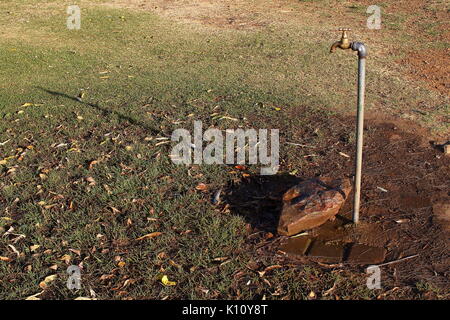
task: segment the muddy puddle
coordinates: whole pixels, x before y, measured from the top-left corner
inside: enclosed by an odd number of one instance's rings
[[[341,218],[332,222],[330,221],[312,231],[302,233],[299,235],[287,238],[280,246],[280,251],[292,256],[306,257],[322,261],[328,263],[341,263],[360,264],[364,265],[369,264],[376,264],[384,262],[386,254],[386,250],[381,247],[376,247],[354,242],[354,234],[352,224]]]

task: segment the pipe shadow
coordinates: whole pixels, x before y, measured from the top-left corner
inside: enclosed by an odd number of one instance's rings
[[[73,96],[63,93],[50,90],[39,86],[34,88],[36,88],[47,93],[51,95],[65,98],[89,107],[94,108],[99,111],[102,115],[106,117],[111,115],[115,115],[123,121],[126,121],[133,125],[138,126],[146,130],[150,131],[152,135],[156,135],[160,132],[152,128],[148,127],[146,124],[114,110],[110,110],[100,106],[99,104],[86,102],[77,97]]]

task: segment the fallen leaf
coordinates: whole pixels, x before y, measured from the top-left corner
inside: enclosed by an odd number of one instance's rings
[[[43,291],[38,293],[37,293],[26,298],[24,299],[27,300],[42,300],[36,296],[38,296],[43,293]]]
[[[120,210],[116,208],[111,206],[112,207],[109,207],[112,211],[113,214],[117,214],[122,212]]]
[[[163,233],[161,232],[154,232],[147,234],[136,239],[137,240],[139,241],[142,240],[153,238],[161,235]]]
[[[197,190],[201,191],[205,191],[209,188],[208,187],[206,184],[202,183],[198,184],[195,188]]]
[[[99,162],[96,160],[94,160],[90,162],[88,166],[88,168],[90,171],[93,167],[93,166],[97,164]]]
[[[64,255],[60,258],[60,260],[65,262],[66,264],[70,264],[70,262],[72,258],[70,255],[66,254]]]
[[[56,273],[55,275],[51,275],[46,277],[39,285],[40,288],[45,289],[47,288],[50,283],[56,280],[57,277]]]
[[[161,281],[163,285],[168,286],[175,286],[176,284],[177,283],[173,281],[169,281],[169,280],[167,275],[163,275],[165,276],[162,276]]]
[[[30,245],[30,250],[33,252],[37,250],[40,246],[41,245],[32,245],[31,247]]]
[[[164,259],[168,257],[168,255],[164,252],[159,252],[161,253],[157,254],[157,258],[160,259]]]
[[[81,255],[81,251],[79,250],[74,249],[70,249],[68,250],[78,255],[79,257]]]
[[[114,274],[105,274],[101,276],[100,279],[102,281],[112,279],[114,276]]]
[[[94,178],[92,177],[87,177],[85,180],[90,183],[88,184],[92,186],[97,184],[96,183],[96,182]]]

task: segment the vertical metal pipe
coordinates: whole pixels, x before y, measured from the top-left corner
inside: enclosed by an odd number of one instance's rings
[[[361,185],[362,163],[363,134],[364,120],[364,106],[365,84],[365,64],[366,60],[364,56],[359,55],[358,62],[358,87],[357,110],[357,123],[356,130],[357,134],[356,149],[356,156],[355,179],[355,189],[353,207],[353,213],[352,218],[354,223],[357,224],[359,221],[360,197]]]
[[[357,136],[356,147],[356,154],[355,175],[353,211],[352,218],[354,223],[357,224],[359,220],[360,199],[361,187],[362,161],[363,136],[364,114],[365,77],[365,66],[367,51],[363,42],[353,42],[349,43],[348,38],[345,31],[349,31],[349,29],[339,29],[343,32],[341,40],[333,44],[330,50],[331,54],[336,48],[347,49],[351,48],[354,51],[358,51],[358,87],[357,110],[357,119],[356,132]]]

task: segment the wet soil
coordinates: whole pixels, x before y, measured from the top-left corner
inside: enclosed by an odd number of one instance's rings
[[[400,120],[369,118],[365,123],[362,188],[360,223],[356,228],[351,222],[352,193],[334,220],[308,232],[312,240],[316,239],[329,244],[337,243],[341,246],[359,244],[387,250],[383,262],[389,262],[416,255],[414,259],[385,266],[390,272],[392,285],[410,285],[424,280],[446,290],[450,287],[450,259],[448,248],[450,238],[447,206],[450,202],[450,156],[444,155],[424,129],[408,121]],[[289,239],[275,234],[282,203],[281,195],[298,182],[312,177],[323,176],[334,178],[348,177],[353,178],[354,128],[355,118],[310,116],[301,127],[294,123],[279,123],[281,138],[281,167],[279,173],[273,176],[253,176],[228,186],[225,204],[229,206],[232,213],[244,216],[249,224],[249,233],[261,232],[261,237],[271,238],[263,245],[258,244],[257,255],[270,255],[279,259],[278,263],[298,263],[302,264],[328,262],[308,255],[286,255],[280,249]],[[306,114],[300,106],[292,111],[292,119]],[[354,268],[344,258],[339,266]],[[302,147],[287,145],[288,141],[311,147]],[[438,207],[439,215],[435,212]],[[288,132],[289,136],[282,135]]]

